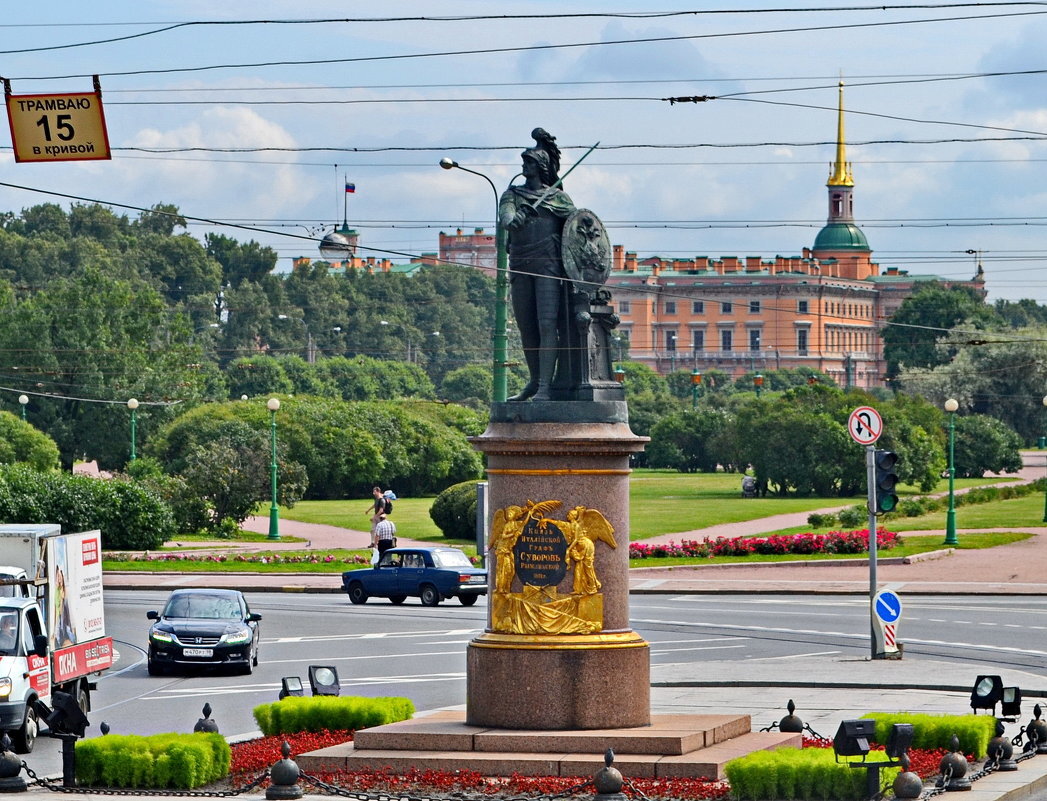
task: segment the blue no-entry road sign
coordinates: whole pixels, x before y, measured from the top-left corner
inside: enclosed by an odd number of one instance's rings
[[[890,590],[882,590],[876,594],[873,600],[873,610],[877,617],[884,623],[893,623],[897,622],[901,615],[902,609],[902,603],[900,597],[894,592]]]

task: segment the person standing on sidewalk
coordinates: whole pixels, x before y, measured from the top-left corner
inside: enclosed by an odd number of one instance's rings
[[[375,528],[385,510],[385,499],[382,490],[379,486],[374,486],[373,491],[374,501],[367,511],[367,514],[371,515],[370,520],[371,524],[372,544],[373,546]]]
[[[395,542],[396,528],[394,523],[388,519],[384,513],[378,515],[379,520],[376,525],[372,537],[372,548],[376,548],[379,559],[385,551],[395,546]]]

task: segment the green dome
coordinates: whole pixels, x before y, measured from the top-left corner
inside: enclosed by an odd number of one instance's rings
[[[830,223],[821,229],[817,236],[812,249],[814,251],[831,251],[850,250],[871,252],[871,249],[863,232],[854,223]]]

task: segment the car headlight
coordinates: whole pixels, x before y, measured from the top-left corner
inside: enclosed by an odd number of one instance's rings
[[[251,632],[247,629],[226,633],[223,637],[223,641],[229,644],[241,644],[250,640],[251,636]]]
[[[174,637],[170,633],[160,630],[152,630],[150,633],[150,638],[155,641],[166,643],[174,643]]]
[[[0,698],[7,698],[10,696],[12,688],[12,683],[11,679],[7,677],[0,678]]]

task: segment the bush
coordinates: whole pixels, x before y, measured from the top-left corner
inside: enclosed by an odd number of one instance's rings
[[[835,514],[828,514],[812,513],[808,515],[807,524],[812,528],[825,528],[834,525],[837,519]]]
[[[837,516],[840,522],[841,526],[849,528],[857,527],[868,520],[868,510],[863,506],[852,506],[840,511]]]
[[[876,721],[876,742],[886,743],[892,725],[898,723],[908,723],[913,725],[913,748],[932,750],[938,748],[952,750],[951,741],[954,734],[959,740],[961,752],[980,759],[985,756],[988,744],[995,733],[996,719],[991,715],[960,715],[956,716],[907,713],[873,713],[863,716]]]
[[[741,801],[762,801],[766,799],[788,799],[857,801],[865,796],[865,771],[852,769],[848,762],[837,763],[833,749],[813,748],[805,749],[781,748],[775,751],[758,751],[726,763],[725,772],[732,789],[732,797]],[[888,787],[899,772],[898,768],[881,769],[881,781]],[[868,761],[887,760],[883,751],[873,751],[868,756]]]
[[[108,787],[189,789],[208,784],[228,775],[231,756],[230,746],[219,733],[175,734],[171,733],[145,737],[134,735],[111,735],[76,742],[76,778],[80,785]]]
[[[64,534],[97,529],[102,532],[102,548],[110,549],[147,550],[157,548],[174,533],[173,518],[170,508],[152,491],[135,483],[116,479],[105,480],[56,472],[39,473],[22,465],[0,466],[0,523],[31,524],[51,523],[59,525]]]
[[[412,718],[415,710],[413,703],[408,698],[396,697],[367,698],[352,696],[322,696],[302,697],[290,696],[276,702],[254,707],[253,715],[261,730],[267,736],[305,731],[316,732],[327,730],[356,730],[395,722]]]
[[[476,535],[477,481],[467,481],[450,486],[436,497],[428,514],[446,538],[474,540]]]

